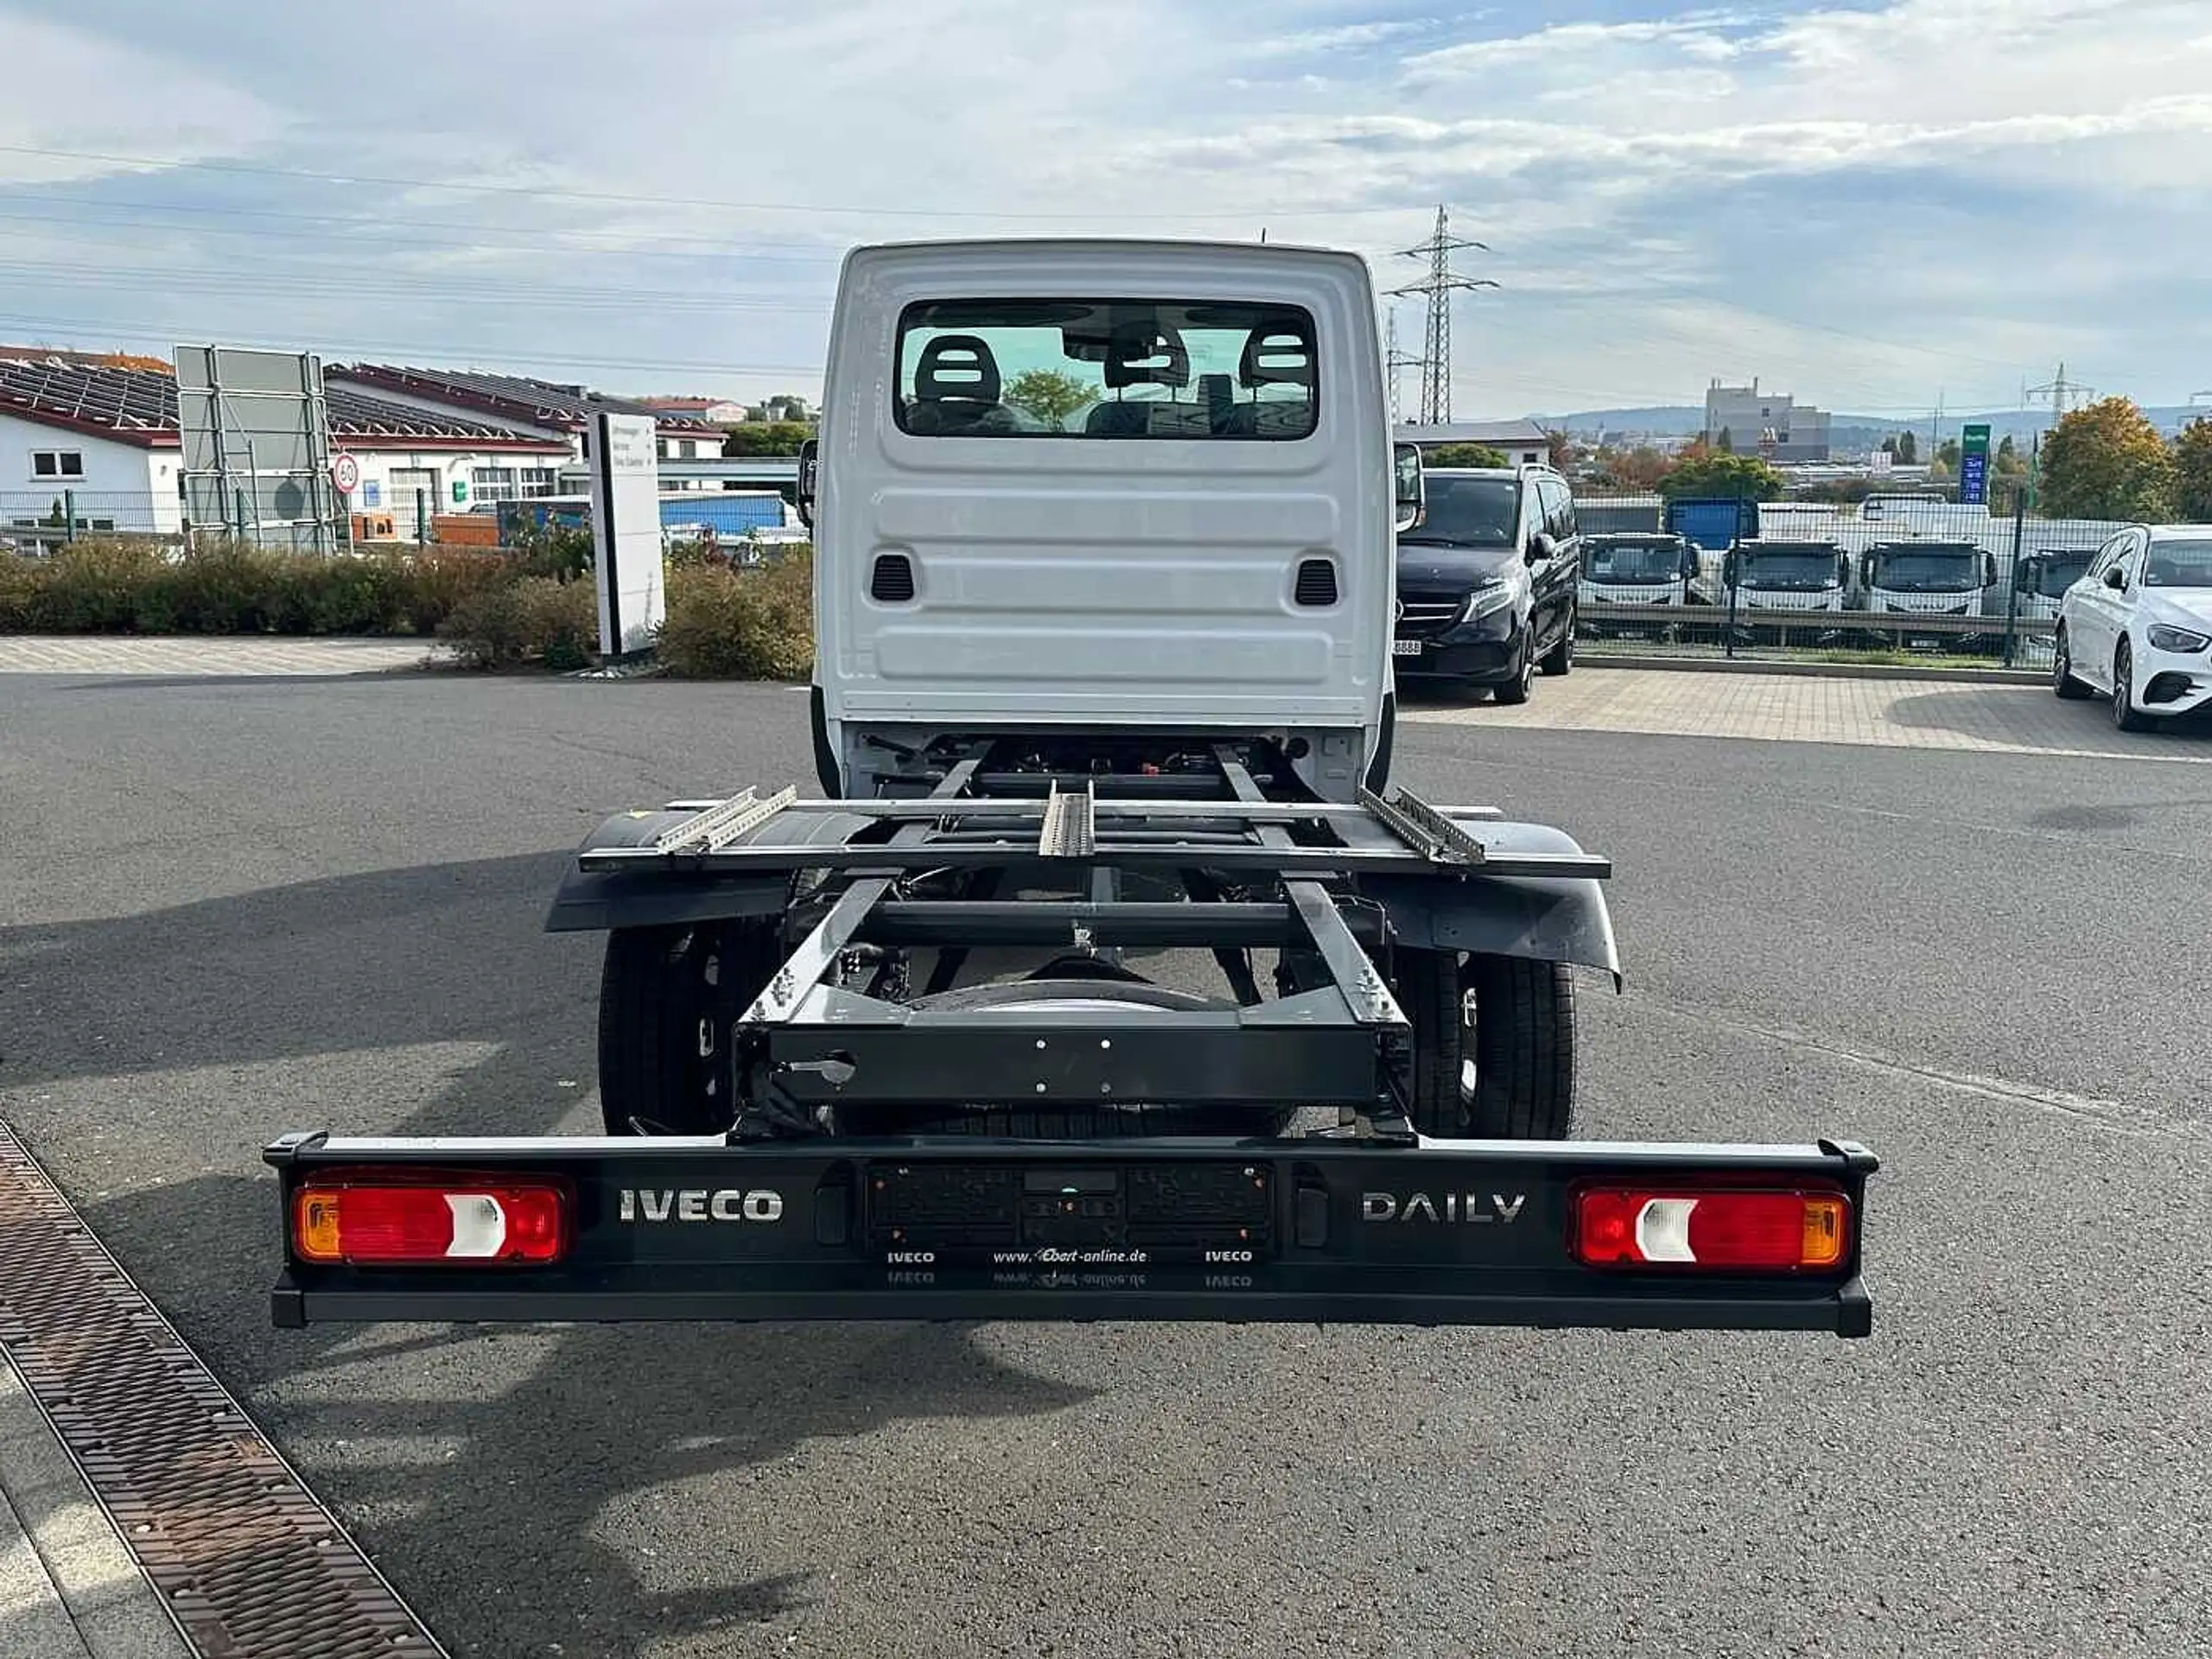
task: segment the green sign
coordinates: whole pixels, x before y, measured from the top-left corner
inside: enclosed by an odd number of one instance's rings
[[[1959,500],[1965,505],[1986,504],[1990,450],[1991,427],[1985,423],[1961,426]]]
[[[457,505],[465,504],[467,499],[468,486],[466,480],[455,479],[452,483],[453,501]]]

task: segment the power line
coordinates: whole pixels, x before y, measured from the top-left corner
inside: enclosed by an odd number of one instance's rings
[[[1441,425],[1451,421],[1451,349],[1449,299],[1454,290],[1499,287],[1494,281],[1468,278],[1450,269],[1450,254],[1456,250],[1472,247],[1488,252],[1487,245],[1467,238],[1454,238],[1449,232],[1447,207],[1439,205],[1433,232],[1428,241],[1400,252],[1400,257],[1428,258],[1428,274],[1421,281],[1390,291],[1395,296],[1426,296],[1427,304],[1425,346],[1422,362],[1420,423]]]

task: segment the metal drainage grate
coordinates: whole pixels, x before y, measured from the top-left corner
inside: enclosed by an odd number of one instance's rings
[[[0,1343],[186,1638],[207,1659],[391,1659],[393,1655],[440,1656],[445,1651],[89,1230],[7,1125],[0,1122]]]

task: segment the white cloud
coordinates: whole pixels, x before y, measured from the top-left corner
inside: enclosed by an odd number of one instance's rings
[[[1294,57],[1363,49],[1434,29],[1435,20],[1408,19],[1350,23],[1315,29],[1261,41],[1249,49],[1257,57]]]
[[[55,184],[137,170],[126,165],[73,156],[22,153],[40,149],[193,159],[232,153],[276,137],[284,124],[272,107],[221,78],[198,73],[165,56],[78,28],[0,10],[0,64],[7,67],[5,90],[0,92],[0,185]]]

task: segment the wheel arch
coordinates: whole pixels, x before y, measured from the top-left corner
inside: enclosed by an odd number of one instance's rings
[[[1417,876],[1370,878],[1362,882],[1362,892],[1384,906],[1397,943],[1414,949],[1457,951],[1569,963],[1600,969],[1613,978],[1617,990],[1624,982],[1604,889],[1597,880],[1471,876],[1451,878]]]

